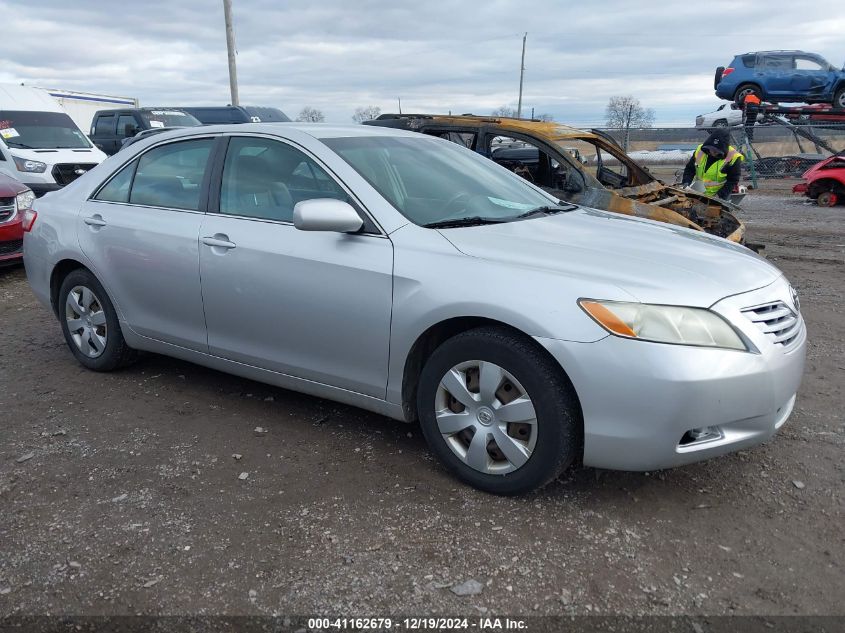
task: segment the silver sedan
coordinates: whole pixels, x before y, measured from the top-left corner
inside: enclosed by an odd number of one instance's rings
[[[40,199],[24,218],[26,271],[34,293],[57,317],[70,350],[83,366],[101,372],[130,364],[139,349],[169,355],[256,380],[362,407],[401,420],[418,421],[434,454],[459,478],[481,489],[502,494],[516,494],[546,484],[576,460],[600,468],[649,470],[686,464],[760,443],[774,434],[792,412],[803,369],[806,334],[795,291],[776,268],[747,249],[699,232],[565,204],[485,158],[445,140],[386,128],[291,124],[255,124],[187,129],[163,133],[132,145],[58,192]]]

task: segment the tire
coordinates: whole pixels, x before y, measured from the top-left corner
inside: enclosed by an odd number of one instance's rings
[[[823,207],[834,207],[838,202],[838,197],[836,193],[832,191],[823,191],[817,198],[817,202],[818,206]]]
[[[444,465],[461,480],[483,491],[503,495],[515,495],[539,488],[550,482],[575,461],[581,449],[582,425],[580,407],[573,389],[558,364],[530,339],[503,328],[484,327],[465,332],[448,340],[438,347],[425,364],[421,373],[416,405],[423,433],[431,450]]]
[[[837,108],[841,108],[845,109],[845,85],[844,87],[839,88],[836,93],[833,100],[833,106]]]
[[[60,287],[57,306],[60,323],[67,345],[80,364],[93,371],[108,372],[127,365],[136,360],[137,352],[129,347],[124,340],[113,304],[101,284],[89,270],[77,269],[67,275]]]
[[[755,94],[759,99],[763,100],[763,95],[761,89],[755,84],[745,83],[747,84],[741,84],[734,93],[734,101],[738,106],[742,107],[745,96],[751,93]]]
[[[714,122],[712,127],[715,129],[716,128],[725,128],[729,127],[726,119],[719,119],[715,121]]]

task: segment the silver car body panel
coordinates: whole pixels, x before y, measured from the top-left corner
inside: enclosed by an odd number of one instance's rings
[[[586,209],[506,224],[438,230],[413,225],[320,139],[347,136],[418,136],[413,133],[379,127],[338,127],[302,124],[249,124],[167,132],[133,145],[61,190],[37,201],[38,220],[23,242],[27,273],[36,297],[50,307],[50,274],[62,260],[72,259],[94,270],[114,302],[129,345],[173,356],[234,374],[350,404],[403,420],[402,385],[408,352],[427,329],[454,318],[478,317],[506,324],[533,337],[562,365],[576,389],[585,420],[584,460],[588,465],[639,470],[684,464],[766,440],[785,420],[793,406],[803,367],[807,333],[798,316],[798,335],[785,347],[774,342],[742,311],[768,301],[793,301],[788,284],[776,268],[746,248],[701,233],[654,222]],[[287,223],[87,201],[101,183],[144,150],[172,140],[211,134],[254,134],[283,139],[308,153],[348,190],[380,229],[375,235],[304,232]],[[729,321],[757,349],[746,352],[642,342],[611,336],[577,306],[577,299],[584,298],[710,307]],[[708,444],[679,446],[687,429],[718,425],[723,437]],[[81,220],[98,211],[108,225],[96,232]],[[205,245],[203,237],[228,237],[235,249]],[[116,236],[96,247],[94,237]],[[138,277],[151,268],[155,275],[147,280]],[[502,178],[519,178],[502,168]],[[139,219],[121,216],[136,211]]]

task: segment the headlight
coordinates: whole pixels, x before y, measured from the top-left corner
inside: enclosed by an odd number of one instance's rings
[[[707,309],[687,307],[581,299],[579,304],[583,310],[605,329],[612,334],[627,338],[664,343],[723,348],[747,351],[747,347],[736,331],[723,318]]]
[[[42,173],[46,170],[47,166],[45,163],[38,161],[21,158],[13,155],[13,159],[19,171],[23,172]]]
[[[36,198],[35,194],[32,191],[28,190],[27,191],[20,193],[16,195],[16,206],[18,211],[21,212],[27,209],[31,208]]]

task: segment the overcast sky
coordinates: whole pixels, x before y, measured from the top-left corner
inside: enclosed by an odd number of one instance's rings
[[[841,0],[789,1],[635,2],[611,0],[590,2],[491,0],[485,2],[373,0],[233,0],[241,104],[277,106],[294,118],[304,105],[319,108],[331,122],[349,122],[357,106],[377,105],[385,112],[396,111],[401,96],[403,111],[488,114],[499,105],[517,106],[522,32],[528,33],[523,104],[524,113],[550,113],[559,121],[581,126],[601,124],[609,96],[631,94],[656,111],[657,124],[693,124],[694,115],[712,110],[719,103],[712,91],[715,67],[728,64],[736,53],[768,49],[801,49],[821,53],[837,67],[845,61],[845,12]],[[143,105],[212,105],[229,103],[229,93],[222,0],[148,0],[116,3],[79,0],[0,0],[4,19],[0,82],[138,97]]]

